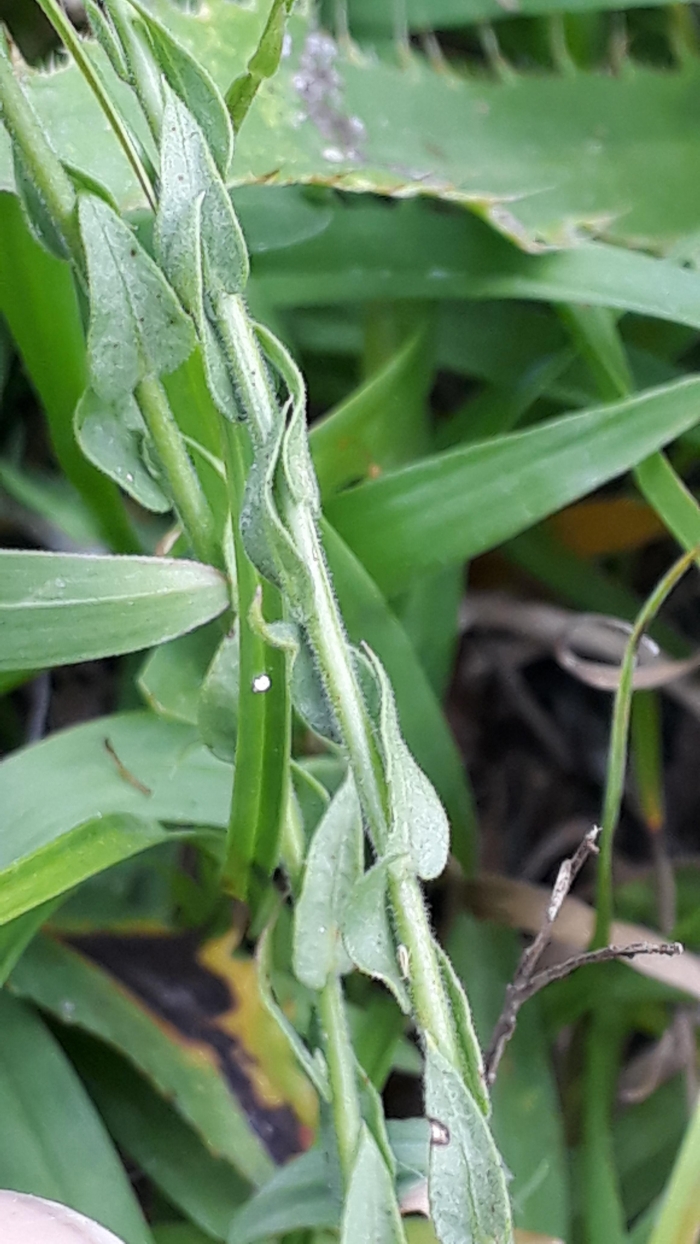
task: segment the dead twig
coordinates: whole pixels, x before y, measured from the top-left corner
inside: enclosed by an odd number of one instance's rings
[[[649,954],[676,955],[682,952],[683,947],[678,943],[653,943],[642,941],[622,946],[610,945],[597,950],[580,952],[539,972],[536,971],[537,964],[552,937],[552,928],[575,879],[588,858],[598,852],[597,841],[601,830],[595,826],[585,836],[573,857],[562,862],[545,914],[544,920],[532,943],[523,952],[513,980],[507,987],[503,1009],[495,1027],[485,1059],[485,1079],[490,1086],[494,1081],[506,1046],[515,1031],[519,1010],[526,1001],[550,983],[562,979],[581,966]]]

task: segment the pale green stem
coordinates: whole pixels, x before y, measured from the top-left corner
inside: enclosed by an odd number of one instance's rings
[[[334,594],[317,525],[309,509],[288,499],[284,515],[299,555],[307,569],[314,603],[304,620],[310,642],[319,662],[319,667],[349,755],[360,799],[365,812],[376,853],[381,854],[386,845],[388,833],[387,818],[384,802],[381,763],[351,657],[350,649]]]
[[[303,621],[344,740],[372,842],[379,856],[386,850],[389,831],[386,787],[379,751],[352,660],[351,651],[335,597],[316,519],[309,507],[284,494],[279,499],[284,518],[307,573],[312,598]],[[420,1028],[430,1033],[443,1054],[455,1065],[459,1064],[458,1041],[433,944],[433,940],[419,882],[408,870],[399,870],[389,883],[395,923],[411,964],[411,993]],[[225,298],[218,309],[224,313],[218,327],[254,441],[262,444],[279,416],[271,381],[242,298]]]
[[[213,518],[194,468],[187,451],[182,434],[172,412],[163,386],[156,377],[148,376],[140,382],[135,392],[135,397],[169,481],[175,505],[193,549],[199,559],[210,564],[218,564],[220,559]]]
[[[414,873],[404,866],[399,865],[389,871],[389,892],[396,934],[408,952],[409,974],[409,989],[418,1026],[424,1033],[429,1033],[443,1056],[455,1067],[459,1067],[461,1062],[458,1039],[438,960],[434,952],[433,939],[421,886]]]
[[[106,8],[123,49],[132,83],[154,139],[159,142],[164,105],[160,73],[152,58],[142,44],[134,29],[133,18],[128,5],[124,5],[124,0],[107,0]]]
[[[150,177],[139,152],[123,119],[114,105],[104,85],[98,72],[90,60],[76,31],[57,0],[37,0],[39,6],[71,54],[104,113],[133,170],[139,181],[151,209],[155,210],[156,204]]]
[[[42,127],[28,99],[16,79],[1,34],[0,37],[0,117],[21,154],[24,165],[42,200],[74,258],[78,260],[83,256],[76,210],[77,196],[71,181],[46,138]]]
[[[350,651],[333,591],[317,526],[306,507],[289,504],[285,516],[300,556],[311,572],[314,606],[306,620],[307,630],[347,748],[360,799],[377,855],[386,849],[388,837],[387,817],[384,806],[384,784],[380,760],[362,695],[350,657]],[[432,935],[419,881],[409,869],[400,865],[390,870],[389,889],[396,931],[407,950],[411,967],[410,991],[419,1027],[431,1035],[445,1057],[455,1065],[459,1065],[458,1041],[438,962],[434,952]]]
[[[318,997],[318,1010],[323,1033],[323,1043],[330,1079],[333,1116],[341,1169],[345,1186],[349,1184],[356,1155],[361,1124],[361,1114],[357,1088],[357,1078],[355,1060],[347,1020],[340,978],[332,975]]]

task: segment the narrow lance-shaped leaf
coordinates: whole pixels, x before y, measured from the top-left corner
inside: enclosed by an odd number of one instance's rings
[[[240,128],[263,79],[273,77],[278,69],[283,51],[286,20],[292,8],[293,0],[272,0],[267,22],[260,39],[257,49],[249,61],[246,72],[240,75],[233,81],[226,94],[226,101],[236,133]]]
[[[157,245],[167,271],[193,314],[199,309],[193,304],[193,291],[201,278],[192,272],[193,265],[202,265],[208,297],[214,298],[218,293],[237,294],[244,288],[248,277],[247,250],[229,194],[219,174],[197,120],[172,90],[167,90],[161,149],[161,194],[156,230]],[[201,200],[201,240],[198,246],[191,232],[191,210],[197,200]]]
[[[486,1122],[475,1101],[467,1091],[459,1073],[443,1056],[428,1036],[426,1048],[425,1102],[427,1115],[433,1122],[433,1135],[430,1154],[429,1187],[431,1214],[441,1244],[512,1244],[512,1229],[503,1167]]]
[[[31,1192],[71,1206],[116,1232],[124,1244],[150,1244],[152,1238],[121,1163],[104,1126],[83,1085],[54,1037],[35,1013],[3,990],[0,994],[0,1021],[3,1037],[0,1050],[0,1110],[3,1121],[3,1135],[0,1144],[0,1186],[22,1192]]]
[[[360,808],[353,778],[350,773],[335,795],[317,828],[308,851],[301,894],[295,908],[293,961],[294,971],[299,980],[310,988],[320,992],[331,974],[349,970],[351,965],[343,948],[340,933],[344,910],[353,886],[361,874],[363,865],[363,835]]]
[[[131,7],[137,11],[150,37],[158,65],[170,86],[192,114],[201,128],[222,177],[226,177],[233,152],[233,132],[226,105],[209,73],[151,12],[137,0],[129,0]]]
[[[410,1012],[410,1000],[398,963],[397,948],[390,923],[387,902],[387,863],[380,862],[358,880],[349,895],[344,911],[342,929],[345,946],[348,954],[360,971],[382,982],[394,996],[404,1013]],[[407,975],[411,968],[407,965]]]
[[[9,551],[0,552],[0,670],[28,669],[77,662],[144,649],[191,630],[223,612],[229,604],[226,581],[218,571],[204,564],[171,559]]]
[[[208,382],[212,397],[222,414],[233,420],[241,417],[236,394],[227,372],[222,349],[209,317],[209,301],[225,295],[236,295],[245,287],[249,270],[246,246],[230,197],[207,146],[204,135],[193,115],[173,91],[167,88],[160,152],[161,189],[155,234],[157,250],[165,271],[196,323],[202,347]],[[207,292],[207,308],[204,296],[205,284]]]
[[[189,356],[195,345],[194,329],[161,271],[140,245],[131,230],[104,201],[94,196],[82,195],[79,204],[81,233],[87,261],[90,290],[90,321],[88,351],[92,385],[98,395],[106,401],[115,402],[128,398],[145,376],[172,372]]]
[[[449,850],[449,825],[443,808],[433,787],[412,756],[401,734],[393,691],[383,667],[373,654],[369,655],[380,690],[379,728],[390,796],[391,824],[388,849],[391,854],[409,853],[417,874],[425,880],[437,878],[446,866]]]
[[[168,832],[155,822],[128,815],[107,815],[97,817],[35,851],[30,852],[0,872],[0,925],[6,924],[71,889],[88,878],[149,848],[168,842]]]
[[[357,1244],[361,1241],[365,1244],[405,1244],[406,1239],[400,1215],[396,1203],[396,1195],[392,1179],[378,1147],[367,1126],[363,1124],[357,1153],[346,1197],[341,1228],[341,1244]]]
[[[696,424],[700,418],[700,378],[689,377],[619,402],[551,420],[527,430],[439,454],[342,494],[328,502],[328,516],[385,591],[396,593],[406,587],[409,573],[473,557],[532,526],[536,522],[634,466]]]

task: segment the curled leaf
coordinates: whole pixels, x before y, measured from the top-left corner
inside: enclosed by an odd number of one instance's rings
[[[621,663],[633,628],[630,622],[600,614],[582,614],[574,619],[556,645],[555,654],[560,664],[582,682],[597,689],[614,691],[618,688],[621,676]],[[657,644],[649,636],[643,636],[637,650],[637,663],[632,678],[633,690],[660,688],[696,670],[700,665],[700,651],[683,660],[674,660],[664,656]],[[605,657],[607,661],[596,660],[592,657]]]
[[[74,415],[74,427],[77,441],[87,458],[147,510],[163,514],[172,508],[172,500],[168,493],[164,473],[158,470],[154,448],[138,406],[131,394],[111,404],[103,400],[91,389],[87,389],[80,401]]]

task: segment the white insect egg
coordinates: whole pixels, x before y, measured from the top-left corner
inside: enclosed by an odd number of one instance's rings
[[[0,1190],[0,1239],[3,1244],[124,1244],[115,1235],[102,1226],[66,1206],[36,1196],[10,1191]]]
[[[257,694],[264,693],[270,689],[271,685],[271,679],[266,673],[262,673],[255,676],[252,681],[252,691]]]

